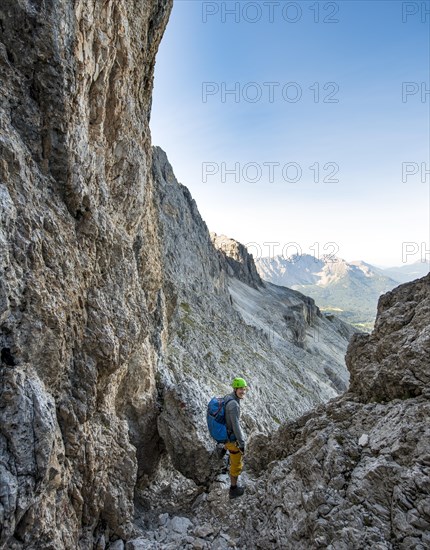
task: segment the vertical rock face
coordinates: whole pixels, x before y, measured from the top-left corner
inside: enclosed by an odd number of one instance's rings
[[[171,0],[75,0],[45,1],[3,0],[0,7],[0,216],[0,330],[1,364],[0,426],[1,476],[6,482],[1,498],[2,531],[0,541],[6,548],[89,548],[98,536],[126,536],[130,529],[136,476],[152,470],[160,442],[154,427],[156,393],[154,370],[163,338],[162,275],[160,267],[157,216],[152,209],[151,149],[148,125],[155,55],[171,8]]]
[[[242,244],[223,235],[218,235],[212,232],[211,238],[215,247],[222,252],[221,257],[224,261],[226,271],[248,285],[257,288],[264,285],[258,273],[252,256]]]
[[[423,394],[430,398],[430,371],[427,366],[430,359],[430,305],[429,301],[430,287],[430,277],[428,276],[413,284],[403,284],[380,298],[378,305],[378,315],[374,330],[371,335],[357,335],[351,343],[346,357],[347,365],[351,373],[351,390],[365,401],[384,401],[398,398],[403,399]]]

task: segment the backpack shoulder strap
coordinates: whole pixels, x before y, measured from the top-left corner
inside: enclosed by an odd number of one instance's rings
[[[228,395],[224,397],[224,405],[228,405],[226,404],[230,402],[230,401],[234,400],[234,397],[230,396],[232,395]]]
[[[228,404],[236,399],[230,395],[226,395],[224,399],[224,410],[226,413],[226,408]],[[230,431],[227,426],[227,433],[229,441],[230,441],[232,436],[233,436],[233,432]]]

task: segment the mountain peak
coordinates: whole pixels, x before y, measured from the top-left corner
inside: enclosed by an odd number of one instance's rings
[[[224,235],[218,235],[213,232],[210,235],[213,244],[220,254],[227,272],[250,286],[257,288],[265,285],[257,271],[253,256],[248,251],[244,245],[237,241]]]

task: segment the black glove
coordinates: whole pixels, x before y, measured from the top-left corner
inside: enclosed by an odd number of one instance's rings
[[[245,453],[245,444],[238,444],[239,451],[243,454]]]
[[[216,447],[215,451],[218,458],[222,459],[226,453],[227,452],[225,448],[224,449],[224,444],[218,444]]]

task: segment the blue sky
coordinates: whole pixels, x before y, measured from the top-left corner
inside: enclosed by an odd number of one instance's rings
[[[157,57],[151,127],[153,143],[165,149],[179,181],[189,188],[209,229],[252,245],[254,255],[269,253],[267,242],[280,243],[271,248],[280,254],[284,245],[295,241],[303,253],[313,253],[308,248],[318,242],[319,254],[336,249],[337,255],[347,260],[362,260],[379,265],[395,265],[422,259],[429,244],[429,135],[430,84],[429,79],[429,52],[430,2],[374,1],[307,2],[265,1],[223,1],[177,0]]]

